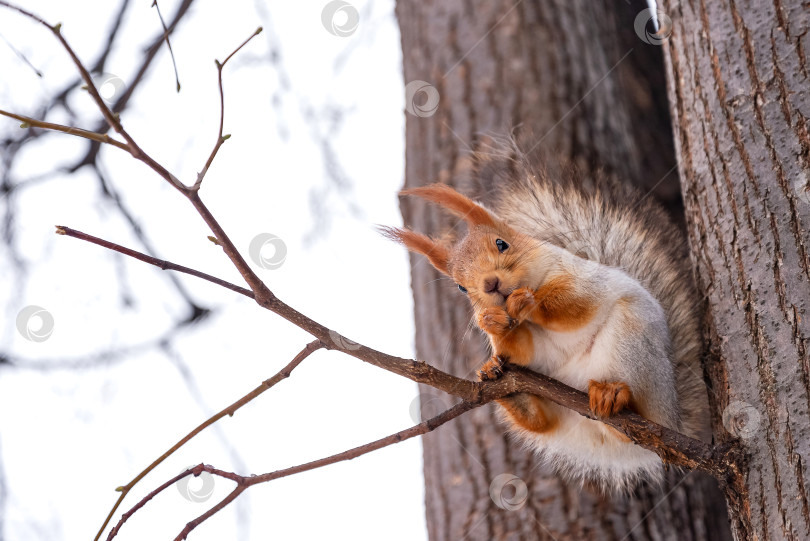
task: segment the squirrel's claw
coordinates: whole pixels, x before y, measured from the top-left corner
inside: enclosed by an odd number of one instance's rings
[[[498,379],[504,374],[508,360],[500,356],[494,356],[488,361],[477,372],[478,379],[481,381],[489,381]]]

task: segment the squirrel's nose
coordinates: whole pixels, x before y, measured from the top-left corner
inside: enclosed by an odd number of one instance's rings
[[[500,285],[499,279],[496,277],[487,278],[484,282],[484,288],[485,292],[490,293],[497,292]]]

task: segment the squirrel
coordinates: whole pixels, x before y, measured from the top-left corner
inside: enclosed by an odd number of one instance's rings
[[[627,408],[652,421],[704,441],[710,440],[707,390],[703,378],[697,295],[683,237],[658,204],[626,185],[599,173],[585,180],[573,170],[554,178],[514,146],[498,152],[473,154],[474,180],[484,188],[486,205],[469,198],[444,183],[402,190],[401,194],[428,200],[467,223],[467,235],[454,242],[401,228],[381,227],[383,235],[426,257],[435,268],[452,279],[460,291],[469,297],[477,324],[489,338],[493,355],[477,373],[481,380],[497,379],[510,364],[527,367],[587,393],[593,415],[606,418]],[[655,453],[636,445],[618,430],[534,395],[522,393],[499,400],[501,416],[513,434],[541,455],[563,478],[609,492],[628,492],[642,482],[658,485],[663,477],[663,463]]]

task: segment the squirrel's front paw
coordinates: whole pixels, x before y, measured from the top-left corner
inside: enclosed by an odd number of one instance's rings
[[[488,361],[487,361],[477,373],[478,379],[481,381],[497,380],[502,376],[506,368],[507,360],[500,356],[494,356]]]
[[[523,287],[515,290],[506,298],[506,311],[509,316],[519,322],[525,321],[536,307],[537,303],[535,297],[535,293],[531,288]]]
[[[632,394],[628,384],[621,382],[598,382],[590,379],[588,389],[591,411],[598,417],[604,418],[609,417],[618,413],[628,406],[632,398]]]
[[[478,326],[487,334],[497,336],[501,336],[507,332],[512,327],[512,323],[511,319],[505,310],[501,307],[497,306],[493,306],[484,309],[478,314],[477,319]]]

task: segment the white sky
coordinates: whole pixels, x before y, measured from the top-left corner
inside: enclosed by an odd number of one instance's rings
[[[183,89],[176,94],[171,60],[164,49],[121,120],[140,144],[185,183],[192,182],[214,144],[219,115],[214,58],[222,60],[260,24],[266,29],[225,68],[226,133],[232,133],[207,177],[201,195],[245,256],[252,237],[265,232],[280,236],[289,248],[286,262],[277,270],[256,269],[280,299],[344,335],[392,354],[413,357],[412,305],[406,254],[374,232],[372,225],[400,223],[396,192],[402,184],[404,116],[400,42],[392,1],[352,2],[362,14],[357,32],[346,38],[330,35],[320,22],[324,2],[219,2],[199,0],[171,38]],[[0,539],[91,540],[117,496],[114,487],[124,484],[202,420],[243,395],[284,366],[311,337],[241,296],[184,275],[180,280],[199,304],[215,309],[214,316],[175,337],[173,355],[152,347],[86,370],[0,369],[0,453],[8,491]],[[79,360],[86,354],[155,340],[181,316],[184,304],[162,271],[82,242],[53,234],[54,224],[66,225],[142,251],[123,218],[102,196],[90,170],[71,176],[58,174],[16,193],[16,244],[30,272],[20,291],[5,247],[0,248],[0,351],[11,352],[20,364]],[[286,380],[229,419],[198,437],[142,481],[124,502],[122,511],[185,467],[202,462],[241,473],[265,473],[341,451],[413,425],[409,410],[418,393],[415,385],[340,354],[317,351]],[[256,487],[192,533],[190,539],[425,539],[420,441],[411,440],[351,461]],[[111,182],[144,227],[159,256],[242,284],[226,257],[205,238],[209,232],[184,199],[156,175],[117,149],[105,148],[101,161]],[[45,74],[41,80],[0,40],[0,108],[25,114],[74,75],[74,69],[49,33],[2,9],[0,34]],[[321,154],[304,119],[308,109],[320,112],[329,105],[348,111],[332,143],[353,186],[347,195],[327,190],[325,198],[332,219],[326,232],[310,243],[303,241],[315,221],[309,206],[310,190],[328,188]],[[26,1],[24,6],[56,24],[85,61],[96,58],[118,1]],[[213,497],[204,503],[192,503],[170,488],[127,522],[118,539],[171,539],[191,520],[232,490],[232,483],[216,478]],[[127,81],[140,58],[142,48],[160,29],[151,1],[133,2],[107,70]],[[54,134],[31,145],[15,164],[14,180],[28,179],[76,159],[85,142]],[[54,333],[45,343],[28,342],[16,331],[14,317],[25,305],[42,305],[55,319]],[[291,87],[274,110],[271,97],[279,91],[278,73],[264,60],[271,39],[279,44]],[[91,129],[97,119],[88,97],[77,91],[69,99]],[[19,129],[17,122],[0,117],[0,138]],[[161,12],[170,20],[179,1],[160,0]],[[134,296],[134,308],[122,306],[122,279]],[[181,378],[183,369],[192,375],[192,388]]]

